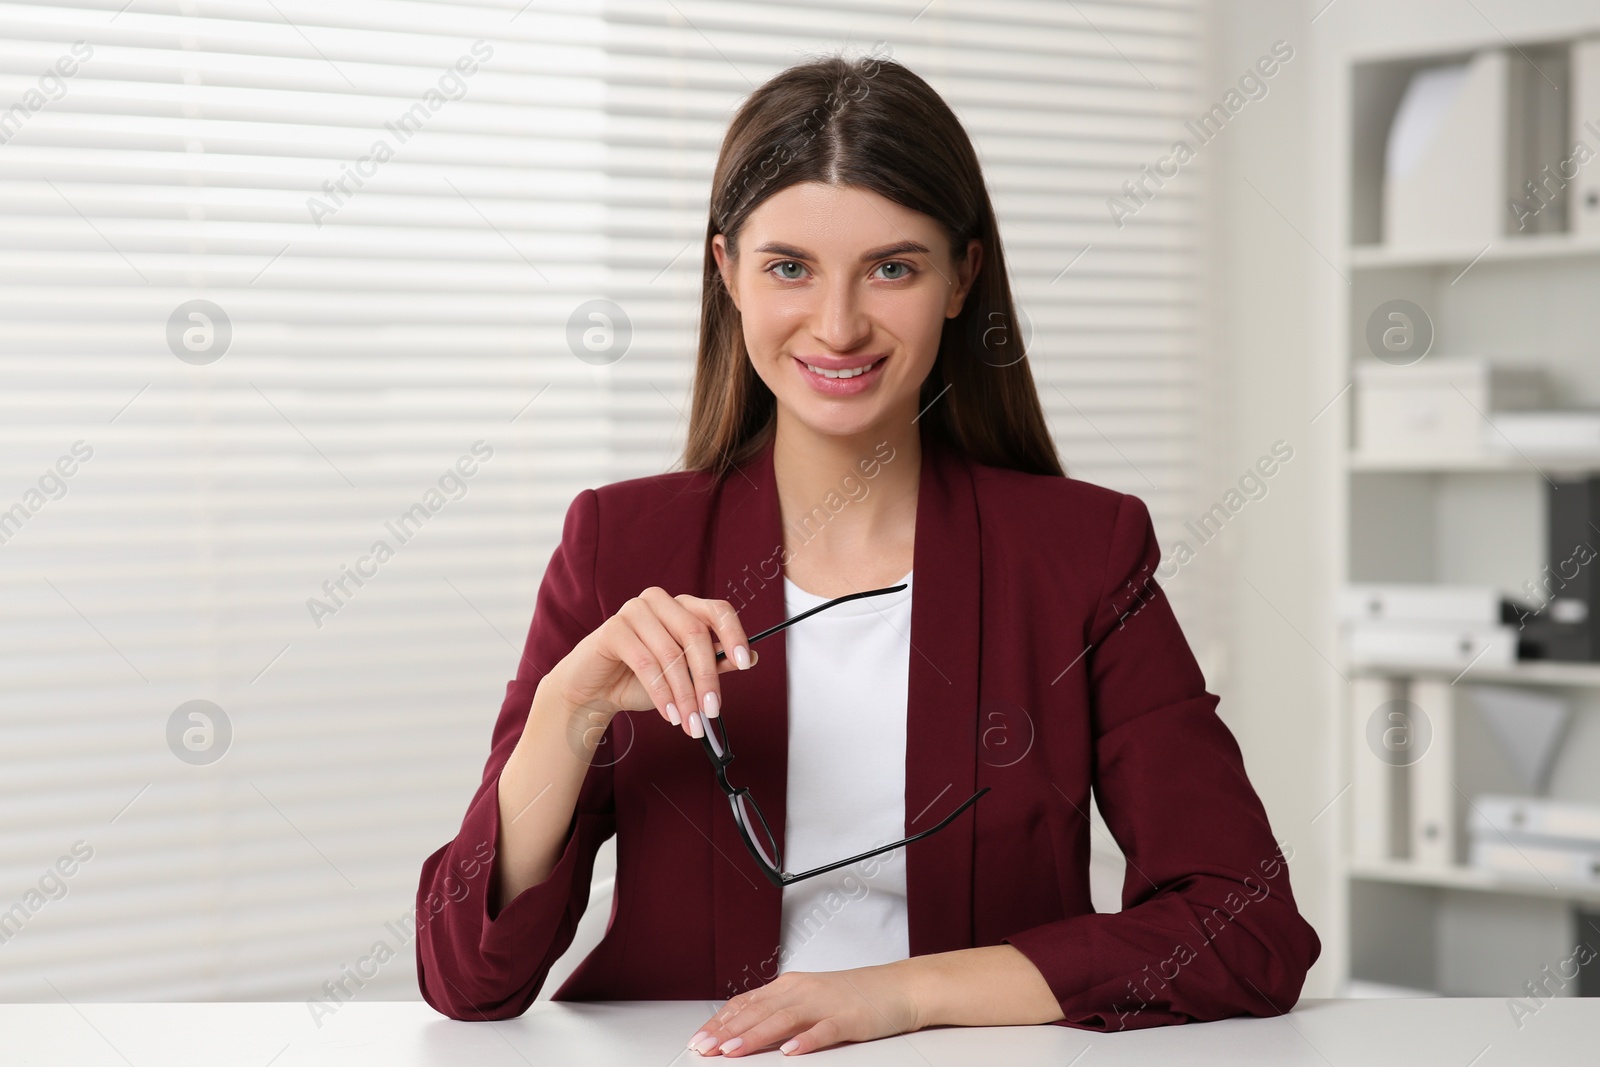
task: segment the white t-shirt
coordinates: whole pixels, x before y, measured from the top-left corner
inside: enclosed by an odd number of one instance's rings
[[[909,572],[900,592],[845,602],[796,624],[786,631],[789,724],[784,869],[797,874],[904,838],[905,761],[912,587]],[[881,964],[909,958],[905,849],[899,849],[784,887],[779,971],[830,971]],[[789,617],[831,599],[806,592],[784,576],[786,610]]]

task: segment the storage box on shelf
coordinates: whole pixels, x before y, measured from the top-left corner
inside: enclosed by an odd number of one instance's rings
[[[1362,363],[1356,367],[1357,445],[1362,456],[1420,463],[1477,459],[1495,455],[1491,419],[1502,412],[1537,408],[1545,399],[1543,375],[1535,368],[1508,366],[1480,358],[1427,358],[1415,364]]]

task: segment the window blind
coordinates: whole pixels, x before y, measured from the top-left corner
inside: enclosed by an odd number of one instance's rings
[[[886,46],[947,96],[976,141],[998,210],[1043,402],[1071,474],[1142,495],[1165,539],[1185,519],[1199,445],[1198,186],[1180,179],[1118,229],[1105,200],[1167,149],[1195,94],[1200,3],[769,3],[674,0],[472,3],[90,1],[0,5],[0,692],[0,999],[320,999],[341,980],[363,998],[416,997],[410,916],[420,860],[452,835],[474,787],[566,505],[580,488],[669,468],[685,433],[709,179],[721,137],[738,101],[769,75],[816,52]],[[585,303],[599,298],[623,309],[627,354],[610,362],[580,352]],[[588,946],[579,942],[547,984],[546,995]]]

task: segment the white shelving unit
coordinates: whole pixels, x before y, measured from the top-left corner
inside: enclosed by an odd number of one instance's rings
[[[1429,768],[1434,784],[1443,779],[1458,792],[1440,856],[1357,855],[1352,833],[1340,867],[1348,890],[1349,975],[1352,980],[1480,996],[1524,996],[1523,983],[1571,954],[1579,911],[1600,911],[1600,885],[1553,885],[1531,871],[1527,878],[1491,875],[1466,865],[1464,811],[1477,792],[1517,792],[1488,732],[1453,695],[1473,684],[1522,685],[1564,693],[1574,706],[1574,719],[1547,791],[1554,797],[1600,803],[1600,664],[1531,661],[1499,668],[1362,667],[1340,660],[1346,678],[1396,678],[1396,694],[1418,684],[1448,704],[1447,765]],[[1342,259],[1348,280],[1343,381],[1353,381],[1358,362],[1377,359],[1366,347],[1366,320],[1387,300],[1407,299],[1427,311],[1436,333],[1429,359],[1482,355],[1512,365],[1544,367],[1565,407],[1600,407],[1600,239],[1570,233],[1514,234],[1438,247],[1391,247],[1384,244],[1382,173],[1386,133],[1410,76],[1418,69],[1467,59],[1477,48],[1444,54],[1358,56],[1349,67],[1348,197],[1350,231]],[[1351,402],[1340,409],[1351,420],[1336,509],[1342,536],[1341,582],[1421,582],[1492,585],[1514,595],[1545,566],[1545,478],[1600,472],[1600,455],[1487,455],[1436,462],[1363,454]],[[1480,49],[1505,50],[1512,64],[1564,47],[1565,40],[1509,41],[1491,34]],[[1399,811],[1385,808],[1396,841],[1410,828],[1409,767],[1392,771]],[[1345,729],[1346,758],[1353,785],[1361,780],[1356,761],[1377,759],[1360,744],[1357,730]],[[1340,684],[1339,703],[1355,723],[1354,694],[1373,688]],[[1378,809],[1355,803],[1356,820]],[[1600,35],[1598,26],[1568,39]]]

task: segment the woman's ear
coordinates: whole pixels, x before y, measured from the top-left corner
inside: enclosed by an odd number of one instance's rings
[[[981,239],[974,237],[969,240],[964,257],[960,262],[954,264],[958,282],[952,290],[947,305],[945,317],[952,318],[959,314],[982,265],[983,249]]]
[[[722,282],[736,308],[740,311],[736,282],[736,261],[729,256],[724,234],[713,235],[712,250],[717,263]]]

